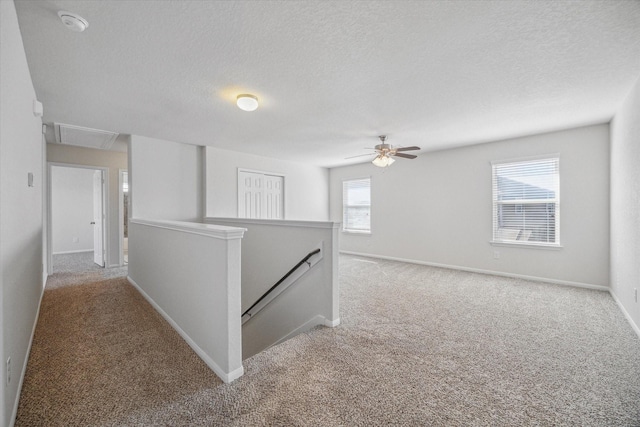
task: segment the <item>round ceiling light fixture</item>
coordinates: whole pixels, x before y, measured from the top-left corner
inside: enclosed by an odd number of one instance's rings
[[[89,25],[87,21],[83,18],[77,14],[65,11],[59,11],[58,14],[64,25],[70,30],[76,32],[83,32]]]
[[[241,109],[245,111],[253,111],[257,109],[259,104],[258,105],[258,100],[256,96],[249,94],[242,94],[237,96],[237,106]]]

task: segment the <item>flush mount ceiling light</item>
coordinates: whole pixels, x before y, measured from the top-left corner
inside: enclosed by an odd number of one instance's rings
[[[87,21],[83,18],[77,14],[65,11],[59,11],[58,14],[64,25],[70,30],[76,32],[81,32],[85,30],[89,25]]]
[[[258,100],[256,96],[249,94],[242,94],[237,96],[237,106],[241,109],[245,111],[255,111],[258,107]]]

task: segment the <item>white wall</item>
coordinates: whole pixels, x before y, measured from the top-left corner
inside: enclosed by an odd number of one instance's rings
[[[640,335],[640,302],[634,299],[634,289],[640,290],[640,79],[634,87],[612,121],[611,126],[611,286],[613,294],[635,326],[636,332]]]
[[[609,126],[599,125],[449,150],[423,153],[415,160],[398,159],[391,167],[381,169],[367,163],[330,170],[331,220],[342,222],[342,180],[372,176],[372,235],[341,234],[341,250],[484,271],[535,277],[559,282],[600,286],[609,286]],[[560,242],[563,249],[557,250],[515,247],[492,246],[492,210],[491,161],[543,155],[560,154]],[[494,251],[499,251],[499,259],[494,259]]]
[[[328,203],[328,169],[315,166],[226,150],[210,147],[205,147],[206,164],[205,168],[206,178],[206,216],[238,218],[237,181],[238,168],[254,170],[285,175],[285,185],[284,206],[285,219],[296,220],[327,221],[329,212]]]
[[[2,357],[0,365],[0,425],[12,425],[31,340],[43,287],[42,279],[43,171],[43,147],[40,118],[33,115],[33,101],[36,96],[30,76],[13,1],[0,1],[0,110],[0,303],[3,311],[0,317],[0,353]],[[11,382],[7,385],[5,362],[11,357]],[[34,176],[34,187],[27,187],[27,176],[30,171]]]
[[[186,221],[199,221],[203,215],[203,193],[202,150],[200,146],[191,145],[133,135],[131,138],[129,182],[131,210],[131,218],[164,219]]]
[[[133,219],[129,223],[130,243],[129,279],[182,336],[196,352],[223,381],[230,382],[242,375],[240,289],[241,239],[245,229],[171,221],[152,221]]]
[[[108,168],[108,182],[107,189],[108,193],[107,250],[107,266],[114,266],[119,264],[120,256],[119,215],[118,209],[119,203],[118,185],[119,187],[119,169],[127,169],[127,153],[102,150],[68,145],[54,144],[46,144],[48,162],[100,167],[104,167]]]
[[[93,180],[94,170],[81,168],[59,167],[53,166],[51,176],[52,200],[52,245],[53,253],[64,253],[86,251],[93,251],[93,211]]]

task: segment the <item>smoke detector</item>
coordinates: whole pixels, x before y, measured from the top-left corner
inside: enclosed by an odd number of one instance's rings
[[[58,14],[64,25],[70,30],[76,32],[83,32],[89,25],[87,21],[83,18],[77,14],[65,11],[59,11]]]

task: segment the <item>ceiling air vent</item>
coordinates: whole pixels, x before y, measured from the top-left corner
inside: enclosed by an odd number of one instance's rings
[[[81,127],[72,125],[55,123],[55,136],[58,143],[85,147],[98,149],[109,150],[112,146],[119,134],[113,132]]]

